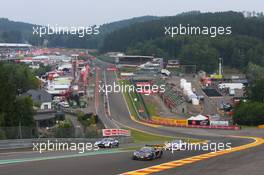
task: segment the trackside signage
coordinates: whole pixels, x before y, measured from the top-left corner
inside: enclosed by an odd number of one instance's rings
[[[229,122],[227,121],[210,121],[210,126],[229,126]]]
[[[102,129],[103,136],[131,136],[131,134],[130,130],[120,129]]]
[[[117,71],[117,68],[113,67],[108,67],[107,70],[110,71]]]

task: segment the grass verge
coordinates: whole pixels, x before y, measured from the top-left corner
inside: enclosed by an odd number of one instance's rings
[[[123,128],[125,129],[129,129],[131,132],[131,136],[132,136],[135,143],[153,142],[162,142],[169,141],[175,139],[180,139],[186,142],[191,143],[196,143],[205,142],[205,140],[194,139],[190,138],[178,137],[164,136],[156,134],[148,133],[150,132],[141,131],[136,129],[130,128]],[[128,92],[124,92],[126,93],[123,93],[128,106],[132,116],[138,116],[133,105],[130,97],[129,96]],[[125,148],[128,149],[134,150],[136,148],[132,147],[130,148]],[[119,83],[121,83],[120,81]]]
[[[125,128],[131,130],[131,136],[133,137],[134,141],[134,143],[138,143],[139,144],[137,147],[137,145],[123,148],[119,148],[122,150],[127,151],[132,151],[140,149],[144,144],[159,144],[159,145],[167,141],[170,141],[174,139],[178,139],[188,143],[199,143],[206,142],[206,140],[201,140],[189,138],[175,137],[164,136],[152,134],[144,132],[143,132],[129,128]],[[142,145],[140,146],[140,143]]]
[[[138,118],[137,112],[136,112],[134,107],[133,106],[132,102],[129,96],[128,92],[123,92],[124,96],[130,111],[132,116],[136,116],[134,117]],[[121,80],[120,82],[119,80],[119,84],[123,84],[121,83],[125,84],[129,84],[130,83],[125,80]]]
[[[157,112],[155,104],[148,102],[147,102],[146,106],[148,111],[151,117],[152,116],[157,116]]]
[[[147,133],[136,130],[130,129],[131,131],[131,135],[133,138],[135,142],[145,142],[160,141],[168,141],[173,139],[173,137],[161,136]]]
[[[148,133],[150,132],[141,131],[136,129],[130,128],[125,128],[128,129],[131,131],[131,135],[133,138],[135,143],[153,142],[161,142],[170,141],[176,139],[182,140],[182,141],[190,143],[196,143],[205,142],[205,140],[196,139],[184,137],[179,137],[165,136],[156,134]]]

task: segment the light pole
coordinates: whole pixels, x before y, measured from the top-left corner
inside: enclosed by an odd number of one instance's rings
[[[22,117],[20,113],[19,114],[19,138],[22,139],[22,132],[21,123],[21,119]],[[19,97],[21,93],[21,89],[18,89],[18,95]]]
[[[21,124],[21,120],[20,118],[19,121],[19,138],[22,139],[22,131]],[[21,118],[21,116],[19,117]]]
[[[222,75],[223,73],[223,67],[222,69],[223,63],[223,59],[221,58],[219,58],[219,75]]]

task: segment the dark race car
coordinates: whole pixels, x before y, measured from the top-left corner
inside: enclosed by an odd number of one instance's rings
[[[133,155],[133,160],[151,160],[159,158],[163,157],[162,156],[163,152],[162,148],[158,147],[157,147],[145,146],[147,147],[142,147],[141,149],[134,152]]]

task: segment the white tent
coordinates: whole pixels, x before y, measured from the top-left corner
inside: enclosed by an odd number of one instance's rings
[[[192,120],[199,121],[208,120],[208,118],[200,114],[196,116],[193,116],[187,119],[188,120]]]
[[[187,119],[188,120],[195,120],[195,116],[193,116]]]

